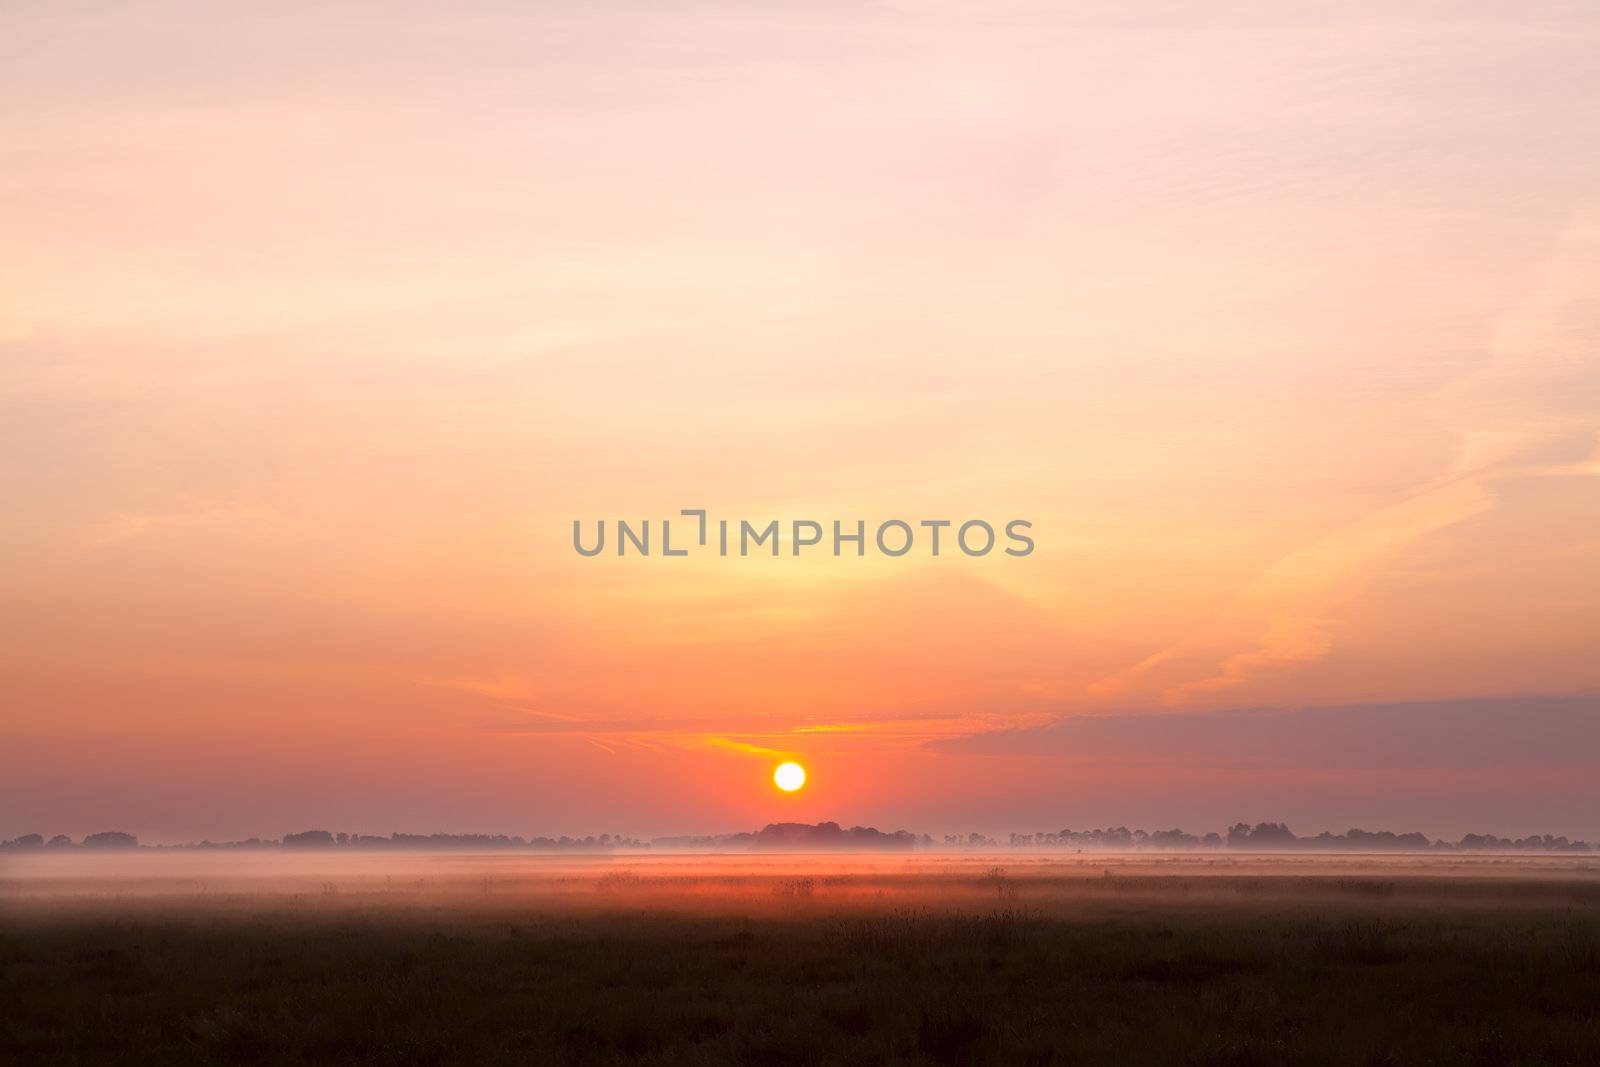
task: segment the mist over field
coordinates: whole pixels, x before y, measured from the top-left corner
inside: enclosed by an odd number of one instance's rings
[[[918,907],[981,909],[998,899],[1052,909],[1125,895],[1160,897],[1178,890],[1217,900],[1242,891],[1248,900],[1372,892],[1392,899],[1464,898],[1506,904],[1600,901],[1600,855],[1250,854],[1107,852],[1067,855],[966,851],[860,855],[793,853],[756,855],[732,853],[529,856],[525,854],[393,850],[381,853],[310,851],[156,851],[33,855],[7,858],[0,867],[0,899],[25,911],[48,903],[71,907],[105,899],[123,904],[134,899],[168,907],[310,905],[337,910],[342,906],[554,909],[588,912],[640,905],[670,909],[770,913],[782,899],[823,909]]]

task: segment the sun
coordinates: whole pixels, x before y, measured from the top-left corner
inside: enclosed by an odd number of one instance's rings
[[[797,763],[791,761],[780,764],[775,770],[773,779],[778,788],[785,792],[794,792],[800,789],[806,782],[806,770]]]

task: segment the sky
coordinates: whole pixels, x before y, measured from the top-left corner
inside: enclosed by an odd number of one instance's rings
[[[1600,13],[1589,3],[521,3],[400,3],[0,3],[0,801],[0,836],[124,829],[151,841],[272,837],[300,829],[642,834],[733,831],[789,819],[950,832],[1137,826],[1203,831],[1280,819],[1298,830],[1600,834],[1600,122]],[[672,558],[576,554],[571,523],[672,518],[685,507],[736,520],[1028,519],[1033,554]],[[780,796],[769,774],[790,757],[810,770],[805,790]]]

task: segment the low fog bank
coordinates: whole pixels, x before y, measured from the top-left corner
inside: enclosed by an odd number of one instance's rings
[[[997,908],[1076,920],[1135,907],[1175,910],[1242,908],[1253,913],[1326,904],[1370,908],[1600,909],[1600,856],[1565,854],[1490,855],[1459,852],[1379,855],[1279,853],[854,853],[787,852],[703,854],[648,852],[630,854],[319,850],[202,851],[125,849],[34,852],[0,859],[0,921],[55,917],[156,917],[251,921],[262,916],[435,921],[496,915],[517,922],[587,916],[694,915],[785,919],[847,914],[979,913]]]
[[[25,834],[0,843],[0,852],[252,850],[319,851],[389,850],[414,851],[622,853],[635,852],[912,852],[1108,851],[1112,852],[1233,850],[1250,851],[1385,851],[1596,852],[1600,845],[1546,833],[1513,839],[1487,834],[1468,834],[1458,840],[1431,839],[1419,832],[1368,831],[1354,827],[1345,833],[1296,836],[1285,823],[1235,824],[1224,833],[1119,828],[1011,833],[1003,839],[979,833],[945,834],[939,839],[905,830],[887,832],[864,826],[845,828],[834,822],[769,824],[758,831],[713,835],[664,836],[646,840],[618,834],[566,837],[434,833],[426,835],[397,832],[387,836],[317,830],[298,831],[277,839],[251,838],[239,841],[148,845],[126,831],[93,832],[77,842],[64,835]]]

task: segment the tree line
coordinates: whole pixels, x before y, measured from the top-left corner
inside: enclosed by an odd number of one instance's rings
[[[1124,827],[1013,833],[1002,839],[981,833],[945,834],[939,843],[930,835],[901,830],[887,832],[868,826],[843,827],[834,822],[813,823],[774,823],[752,832],[657,837],[648,841],[620,834],[550,837],[489,834],[414,834],[397,832],[386,836],[313,830],[285,834],[283,838],[141,846],[134,834],[118,831],[95,832],[76,842],[66,835],[27,834],[0,842],[3,851],[154,848],[159,849],[341,849],[595,851],[645,850],[716,851],[808,850],[830,851],[987,850],[1181,850],[1229,848],[1252,851],[1267,850],[1420,851],[1428,850],[1574,852],[1600,851],[1600,845],[1557,835],[1539,834],[1516,838],[1470,833],[1457,840],[1432,839],[1419,832],[1366,831],[1355,827],[1339,835],[1325,831],[1313,836],[1296,836],[1284,822],[1236,823],[1225,832],[1189,833],[1179,829],[1148,831]]]

